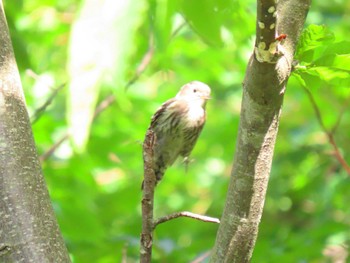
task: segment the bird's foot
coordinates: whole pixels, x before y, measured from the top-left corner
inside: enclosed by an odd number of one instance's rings
[[[194,159],[192,159],[189,157],[185,157],[183,160],[184,166],[185,164],[185,170],[187,174],[188,169],[188,165],[193,162],[194,162]]]

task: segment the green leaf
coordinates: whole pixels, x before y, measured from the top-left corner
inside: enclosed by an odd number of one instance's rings
[[[293,73],[293,74],[299,81],[304,87],[313,88],[319,88],[326,85],[333,85],[337,87],[350,87],[350,76],[349,72],[328,67],[317,66],[319,67],[312,67],[307,69],[303,71],[299,70]]]
[[[314,74],[313,74],[310,72],[294,72],[293,75],[299,82],[304,88],[318,88],[322,85],[321,80],[318,73]]]
[[[307,72],[311,75],[318,75],[320,79],[328,85],[341,86],[349,87],[350,83],[350,76],[349,72],[339,70],[328,67],[313,67]]]
[[[317,49],[321,48],[321,52],[325,49],[327,44],[334,42],[334,34],[325,26],[314,25],[310,25],[309,27],[305,29],[300,37],[299,42],[297,47],[296,56],[299,60],[308,60],[312,59],[315,53],[317,53]]]
[[[324,52],[323,54],[325,55],[330,54],[339,54],[337,55],[344,54],[350,54],[350,42],[348,41],[340,41],[342,42],[338,42],[327,45],[327,47]]]
[[[328,55],[324,56],[317,60],[316,60],[314,64],[318,66],[325,66],[330,68],[335,69],[350,71],[350,54],[336,55],[338,54],[331,54],[333,55]]]

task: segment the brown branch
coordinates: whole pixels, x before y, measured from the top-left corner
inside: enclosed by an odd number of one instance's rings
[[[163,217],[159,218],[154,221],[154,228],[158,225],[167,221],[178,218],[179,217],[187,217],[195,219],[200,221],[214,223],[220,224],[220,219],[202,215],[201,215],[186,211],[181,211],[183,212],[177,212]]]
[[[332,145],[334,151],[334,155],[337,160],[343,168],[347,173],[349,176],[350,174],[350,167],[342,155],[336,142],[335,141],[334,136],[334,132],[337,128],[340,122],[343,111],[341,114],[333,128],[330,130],[327,129],[323,121],[323,119],[319,108],[312,94],[309,89],[308,89],[303,85],[302,85],[305,91],[308,96],[316,115],[316,117],[322,129],[326,135],[330,144]]]
[[[156,179],[153,167],[153,152],[154,144],[156,137],[153,131],[149,129],[146,134],[143,146],[144,173],[143,191],[142,204],[142,231],[140,239],[140,263],[150,263],[152,255],[153,235],[154,226],[153,221],[154,190],[156,183]]]
[[[157,225],[176,218],[181,217],[187,217],[206,222],[216,223],[220,223],[219,219],[206,216],[200,215],[185,211],[175,213],[153,220],[154,200],[154,194],[156,183],[156,178],[153,167],[153,154],[154,144],[157,138],[154,132],[149,129],[146,134],[143,146],[144,174],[143,189],[143,195],[141,204],[142,208],[142,230],[140,238],[140,263],[150,263],[152,256],[153,232]]]
[[[202,262],[210,256],[211,252],[209,251],[201,255],[190,263],[200,263]]]
[[[35,111],[31,118],[31,123],[32,125],[38,121],[47,108],[52,102],[57,95],[59,91],[65,87],[66,83],[64,83],[55,88],[54,88],[52,92],[45,102],[38,108]]]
[[[70,134],[67,132],[53,145],[44,153],[39,157],[39,159],[41,163],[43,162],[50,157],[61,144],[70,137]]]
[[[334,151],[334,155],[335,157],[347,173],[349,176],[350,174],[350,167],[345,160],[340,152],[339,148],[336,143],[334,138],[333,134],[325,132],[327,133],[328,139],[330,143],[333,147]]]
[[[127,263],[128,259],[127,254],[128,247],[128,243],[126,243],[123,248],[122,251],[122,256],[121,263]]]
[[[105,110],[116,101],[115,96],[112,94],[111,94],[108,96],[102,101],[100,103],[96,108],[94,113],[93,120],[95,120],[100,114],[101,113]]]
[[[188,23],[186,21],[184,22],[177,27],[171,35],[170,37],[170,41],[179,33],[181,29],[185,27]]]
[[[258,234],[258,229],[262,215],[269,178],[282,105],[285,86],[287,84],[298,38],[303,27],[311,0],[279,0],[276,7],[276,1],[268,0],[258,0],[257,27],[257,40],[254,53],[249,62],[243,84],[243,93],[238,134],[234,158],[226,200],[210,262],[214,263],[221,262],[250,262]],[[274,42],[274,36],[272,30],[277,27],[277,33],[288,35],[283,44]],[[273,17],[278,19],[277,24],[273,25]],[[283,56],[280,56],[279,51],[283,51]],[[263,28],[269,30],[263,32]]]
[[[346,99],[345,103],[342,108],[339,115],[337,120],[332,129],[331,128],[331,133],[333,134],[335,133],[337,129],[340,124],[342,118],[344,114],[348,109],[350,102],[350,96]]]
[[[133,77],[129,80],[125,87],[125,91],[126,90],[136,81],[149,65],[154,54],[154,38],[152,33],[150,36],[149,43],[149,47],[146,53],[143,57],[141,61],[141,62],[137,68],[135,73]]]

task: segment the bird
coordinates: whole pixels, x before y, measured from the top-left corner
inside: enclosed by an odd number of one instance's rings
[[[153,168],[156,178],[156,186],[162,179],[167,168],[172,165],[179,156],[183,157],[185,162],[188,163],[189,157],[201,132],[206,121],[206,105],[207,101],[210,97],[211,89],[207,84],[199,81],[192,81],[182,86],[180,90],[175,97],[168,100],[161,105],[152,117],[148,131],[151,130],[154,134],[156,139],[153,145],[153,158],[152,160]]]

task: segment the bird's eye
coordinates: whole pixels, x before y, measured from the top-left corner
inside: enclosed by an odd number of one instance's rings
[[[193,92],[196,93],[197,91],[197,89],[194,89]]]

